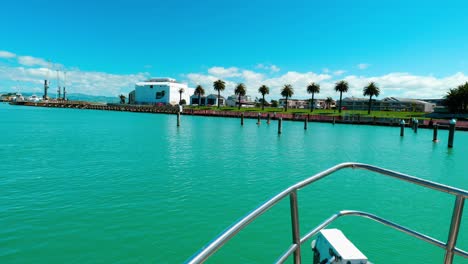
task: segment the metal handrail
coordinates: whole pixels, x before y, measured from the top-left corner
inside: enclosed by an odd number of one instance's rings
[[[354,215],[369,218],[427,242],[445,249],[446,253],[445,255],[444,264],[452,264],[454,253],[468,259],[468,253],[455,247],[464,206],[464,202],[468,197],[468,191],[437,183],[401,173],[366,164],[360,163],[347,162],[339,164],[302,181],[297,183],[276,195],[264,203],[227,229],[188,260],[187,263],[202,263],[206,260],[242,229],[254,220],[272,207],[284,198],[289,195],[291,212],[293,243],[287,250],[276,262],[282,263],[292,254],[294,254],[294,263],[301,263],[301,245],[306,241],[339,217],[347,215]],[[447,243],[442,242],[423,234],[371,214],[365,212],[355,211],[342,211],[333,215],[304,236],[300,239],[300,235],[297,200],[297,190],[298,190],[331,174],[345,168],[353,168],[364,169],[412,183],[456,196],[455,204],[452,217]]]

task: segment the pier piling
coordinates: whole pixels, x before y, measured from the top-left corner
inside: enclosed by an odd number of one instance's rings
[[[260,125],[261,123],[261,119],[260,121],[261,115],[262,114],[258,113],[257,120],[257,125]]]
[[[304,120],[304,130],[307,130],[308,124],[308,120],[306,117]]]
[[[333,116],[333,120],[332,121],[333,125],[335,125],[335,116]]]
[[[449,131],[448,144],[448,148],[453,148],[454,137],[456,122],[455,118],[450,121],[449,127]]]
[[[418,119],[415,119],[414,124],[414,133],[417,133],[418,129],[419,122]]]
[[[404,135],[405,122],[406,121],[402,120],[400,122],[400,136],[403,137]]]
[[[267,116],[267,124],[270,124],[270,120],[271,116],[270,118],[270,113],[268,113]]]
[[[245,125],[244,124],[244,113],[241,113],[241,126]]]
[[[177,127],[181,126],[180,125],[180,117],[181,115],[179,111],[177,114]]]
[[[279,118],[278,121],[278,134],[281,134],[282,132],[282,118]]]
[[[438,125],[437,123],[433,125],[433,142],[438,142]]]

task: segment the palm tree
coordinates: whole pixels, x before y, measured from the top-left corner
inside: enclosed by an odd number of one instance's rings
[[[455,88],[450,89],[444,97],[444,105],[446,105],[449,110],[450,113],[459,113],[468,112],[468,82],[466,82],[466,83]]]
[[[178,91],[180,95],[179,104],[181,104],[182,98],[182,92],[183,94],[185,90],[183,89],[185,88],[180,88]]]
[[[239,83],[236,87],[235,90],[235,94],[238,95],[238,100],[239,108],[238,107],[239,111],[241,107],[241,97],[246,95],[246,88],[244,84],[243,83]]]
[[[225,90],[225,82],[221,80],[218,80],[213,83],[214,90],[218,91],[218,99],[217,97],[218,104],[218,108],[220,108],[220,92]]]
[[[345,93],[347,92],[349,87],[348,88],[348,83],[345,81],[343,80],[337,83],[336,82],[335,90],[336,92],[340,92],[340,98],[339,109],[339,113],[341,113],[342,107],[342,93],[345,92]]]
[[[126,96],[122,94],[119,96],[120,100],[120,104],[125,104],[126,97],[124,97]]]
[[[333,101],[332,97],[327,97],[325,101],[325,103],[328,109],[332,108],[331,107],[331,103],[332,105]]]
[[[371,82],[367,85],[369,86],[364,87],[363,91],[363,95],[366,96],[370,96],[368,110],[368,115],[370,115],[372,100],[372,98],[373,96],[378,97],[380,93],[380,90],[374,82]]]
[[[293,87],[289,84],[285,84],[281,92],[281,94],[286,100],[286,106],[285,110],[287,113],[288,109],[288,98],[292,96],[294,93]]]
[[[258,90],[258,92],[262,94],[262,111],[264,110],[265,102],[265,94],[269,94],[269,87],[265,86],[267,85],[262,85]]]
[[[314,94],[320,92],[320,85],[313,82],[307,86],[307,92],[310,94],[312,94],[311,102],[311,106],[310,110],[312,113],[315,107],[314,100]]]
[[[201,96],[205,94],[205,92],[202,86],[201,85],[197,85],[196,89],[195,90],[195,95],[198,95],[198,106],[202,105],[201,104]]]

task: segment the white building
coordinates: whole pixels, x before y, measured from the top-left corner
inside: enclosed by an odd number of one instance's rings
[[[179,104],[180,96],[180,89],[184,90],[181,97],[188,104],[190,99],[190,95],[194,93],[194,89],[187,86],[187,84],[177,82],[175,79],[169,78],[153,78],[143,82],[139,82],[135,84],[135,104],[160,104],[164,105],[169,104],[175,105]]]
[[[219,99],[219,104],[220,106],[224,106],[225,104],[225,98],[223,96],[219,96],[219,98],[217,94],[211,94],[206,97],[206,104],[209,106],[216,106],[218,105],[218,101]]]
[[[431,103],[415,99],[402,98],[390,97],[385,97],[381,102],[380,106],[381,110],[406,111],[411,111],[424,112],[429,113],[434,111],[435,103]]]
[[[208,106],[217,106],[218,102],[218,95],[216,94],[211,94],[207,96],[200,96],[200,102],[199,100],[199,96],[196,94],[192,94],[194,95],[190,96],[190,103],[191,105]],[[220,96],[219,99],[220,106],[224,106],[225,104],[225,98],[222,96]],[[188,100],[187,103],[189,102]]]
[[[294,99],[288,98],[288,108],[295,108],[306,109],[310,108],[310,104],[309,99]],[[279,98],[279,104],[281,107],[285,107],[286,103],[286,99],[285,98],[281,98],[280,100]]]
[[[239,96],[237,95],[230,95],[232,96],[228,96],[226,100],[226,105],[232,107],[238,106],[238,102]],[[256,102],[252,101],[251,96],[247,95],[245,96],[241,96],[241,102],[243,107],[250,107],[255,105],[255,103]]]
[[[190,96],[190,105],[193,105],[206,106],[206,96],[198,96],[197,94],[193,94],[195,95]]]
[[[408,111],[425,112],[429,113],[434,111],[435,104],[416,99],[402,98],[391,97],[387,97],[381,100],[373,99],[372,106],[371,110],[376,111]],[[342,103],[342,107],[347,110],[367,110],[369,106],[369,98],[364,98],[348,97],[343,99]]]

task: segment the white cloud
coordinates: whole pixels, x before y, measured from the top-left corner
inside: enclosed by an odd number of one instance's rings
[[[342,75],[347,72],[344,70],[336,70],[338,71],[334,71],[333,74],[333,75],[337,76]]]
[[[213,87],[213,83],[219,79],[218,77],[211,75],[207,75],[195,73],[191,73],[186,75],[187,80],[188,79],[190,87],[194,87],[198,85],[200,85],[204,88],[205,92],[205,94],[210,94],[215,92]],[[225,81],[226,85],[226,89],[225,90],[222,94],[233,94],[234,88],[236,86],[237,82],[224,79],[222,80]]]
[[[295,90],[295,98],[307,97],[306,88],[310,82],[321,82],[332,78],[332,75],[322,74],[318,74],[311,72],[302,73],[291,71],[277,77],[270,77],[264,74],[250,70],[241,70],[241,76],[232,77],[234,78],[223,79],[226,83],[226,89],[222,94],[227,96],[234,94],[234,88],[236,84],[241,82],[245,84],[247,88],[247,94],[255,98],[259,95],[257,91],[260,86],[264,84],[270,87],[270,98],[279,98],[281,88],[286,84],[291,84]],[[195,73],[186,74],[190,86],[194,87],[199,84],[203,86],[206,93],[212,93],[213,82],[219,78],[209,74]]]
[[[0,58],[5,58],[7,59],[16,57],[16,54],[6,51],[0,51]]]
[[[260,81],[264,79],[264,74],[259,73],[249,70],[243,70],[242,73],[242,77],[247,81],[245,82],[256,81]]]
[[[73,69],[66,72],[66,83],[64,83],[64,75],[62,71],[60,74],[60,86],[65,85],[69,93],[84,93],[92,95],[116,95],[122,93],[126,93],[133,89],[136,82],[149,78],[149,73],[142,73],[123,75],[113,74],[101,72],[89,72],[81,71],[77,69]],[[38,68],[12,67],[6,66],[0,66],[0,82],[19,82],[25,91],[41,91],[44,79],[49,78],[51,88],[57,87],[57,83],[56,72],[50,71],[46,68],[42,67]],[[18,84],[13,84],[17,86]]]
[[[370,64],[362,63],[361,63],[357,65],[357,68],[361,70],[368,69],[366,68],[370,67]]]
[[[52,64],[41,58],[30,56],[17,56],[10,52],[4,51],[0,51],[0,57],[5,58],[11,58],[16,57],[19,65],[15,66],[0,66],[0,84],[2,84],[2,90],[10,90],[20,88],[25,91],[42,91],[42,86],[45,78],[49,80],[51,89],[55,89],[58,85],[56,69],[60,69],[59,75],[60,81],[60,86],[66,86],[69,93],[84,93],[92,95],[115,95],[133,90],[136,82],[146,79],[150,76],[149,73],[123,74],[114,74],[102,72],[82,71],[75,67],[69,67],[65,68],[63,65],[56,63]],[[64,69],[66,72],[66,83],[65,76]]]
[[[247,87],[247,91],[249,95],[253,95],[254,93],[263,83],[262,83],[265,78],[265,75],[260,73],[255,72],[250,70],[243,70],[242,73],[242,80],[238,80],[241,82],[245,83]]]
[[[442,98],[448,90],[468,81],[468,76],[461,72],[448,76],[438,77],[430,75],[415,75],[408,73],[394,72],[379,76],[349,75],[343,76],[345,71],[334,71],[332,75],[328,69],[323,69],[323,73],[289,71],[280,75],[271,69],[274,65],[259,64],[254,68],[269,70],[258,72],[250,69],[215,67],[209,68],[206,73],[191,73],[182,75],[192,88],[199,84],[205,88],[206,94],[214,93],[213,82],[219,79],[226,81],[226,89],[222,95],[233,95],[236,84],[242,82],[247,85],[247,93],[253,97],[259,96],[257,89],[264,84],[270,87],[270,94],[268,99],[276,99],[280,97],[280,90],[286,84],[291,84],[295,90],[294,98],[309,98],[305,88],[311,82],[320,83],[321,89],[318,98],[332,97],[336,99],[338,95],[334,90],[335,83],[340,80],[346,80],[349,84],[349,92],[343,96],[350,96],[363,97],[362,90],[370,81],[375,82],[382,89],[379,98],[390,96],[414,98]],[[82,71],[78,68],[66,67],[67,85],[69,93],[85,93],[93,95],[116,95],[133,90],[135,83],[150,77],[149,73],[142,72],[133,74],[116,74],[101,72]],[[48,69],[48,64],[45,60],[29,56],[17,56],[10,52],[0,51],[0,57],[17,58],[20,65],[14,66],[0,65],[0,83],[4,91],[12,90],[16,86],[20,86],[23,91],[41,91],[44,79],[48,78],[51,82],[51,87],[57,87],[56,71]],[[61,75],[62,85],[64,77],[62,71]]]
[[[332,78],[332,76],[327,74],[319,74],[312,72],[298,73],[300,72],[290,71],[278,77],[264,80],[265,84],[270,87],[270,96],[274,98],[279,98],[282,87],[286,84],[291,84],[294,90],[294,96],[297,98],[303,98],[308,97],[306,90],[307,85],[311,82],[321,83]]]
[[[440,98],[444,96],[448,90],[468,81],[468,76],[460,72],[459,72],[452,75],[440,78],[437,78],[433,76],[426,76],[414,75],[407,73],[390,73],[385,75],[372,77],[358,76],[351,75],[346,77],[345,80],[350,84],[350,94],[356,96],[362,97],[362,88],[372,81],[380,87],[381,93],[380,97],[393,96],[397,97],[418,98]]]
[[[322,70],[324,73],[328,73],[331,71],[327,68],[323,68]]]
[[[271,65],[270,68],[270,69],[272,72],[276,72],[280,71],[280,68],[275,65]]]
[[[281,69],[277,66],[273,64],[269,65],[260,63],[255,66],[256,69],[268,70],[273,73],[281,71],[279,70]]]
[[[389,96],[413,98],[440,98],[444,96],[449,89],[468,81],[468,76],[461,72],[448,76],[439,78],[432,76],[413,75],[409,73],[391,73],[379,76],[359,76],[353,75],[339,76],[322,73],[306,72],[299,72],[291,71],[275,77],[249,70],[242,70],[240,76],[228,80],[229,86],[233,88],[237,82],[244,82],[247,87],[247,93],[253,97],[258,96],[257,90],[260,85],[264,84],[270,87],[270,93],[269,98],[276,99],[280,97],[280,90],[286,84],[291,84],[295,90],[294,98],[308,98],[309,96],[306,91],[307,85],[311,82],[319,83],[321,87],[319,98],[324,98],[330,96],[336,99],[338,95],[334,90],[335,84],[340,80],[346,80],[349,84],[349,92],[344,95],[345,97],[350,96],[363,97],[363,88],[370,82],[376,82],[381,90],[380,98]],[[187,75],[190,83],[203,83],[212,88],[212,84],[216,79],[216,77],[205,74],[198,73]],[[233,89],[226,89],[223,95],[228,95],[233,94]]]
[[[260,63],[256,65],[255,68],[258,69],[265,69],[266,67],[264,64]]]
[[[99,72],[70,71],[66,74],[68,86],[79,88],[81,92],[85,93],[98,95],[103,94],[115,95],[128,92],[134,89],[135,83],[149,78],[149,73],[142,73],[122,75]]]
[[[195,87],[197,85],[202,85],[205,90],[208,86],[212,86],[214,81],[218,80],[218,78],[214,76],[201,74],[195,73],[191,73],[187,75],[186,76],[191,84]]]
[[[222,67],[213,67],[209,69],[208,68],[208,73],[219,78],[224,78],[240,76],[239,69],[235,67],[226,68]]]
[[[30,56],[19,56],[18,59],[18,63],[25,66],[38,66],[47,67],[49,63],[43,59]]]

